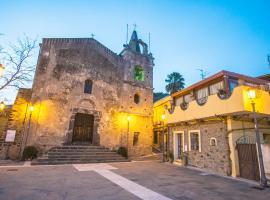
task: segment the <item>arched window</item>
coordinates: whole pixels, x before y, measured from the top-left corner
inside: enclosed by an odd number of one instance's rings
[[[92,80],[88,79],[85,81],[84,88],[84,93],[91,94],[92,92]]]
[[[142,66],[138,65],[136,65],[134,69],[134,79],[138,81],[144,81],[144,70]]]
[[[134,103],[138,104],[140,102],[140,98],[139,94],[135,94],[134,97]]]

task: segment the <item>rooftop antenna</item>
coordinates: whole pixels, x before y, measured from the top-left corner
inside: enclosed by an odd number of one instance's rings
[[[127,25],[126,29],[127,27],[126,32],[126,45],[128,42],[128,37],[129,27],[127,23]]]
[[[150,51],[150,35],[151,37],[150,33],[150,31],[148,37],[148,41],[149,53]]]
[[[196,70],[200,71],[200,75],[202,80],[204,80],[207,74],[208,76],[209,73],[202,69],[198,69]]]

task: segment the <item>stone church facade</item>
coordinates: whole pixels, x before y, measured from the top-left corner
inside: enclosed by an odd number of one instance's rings
[[[152,54],[148,52],[147,46],[142,40],[138,39],[136,30],[134,31],[128,44],[125,44],[123,50],[120,54],[116,54],[93,38],[45,38],[40,45],[40,49],[36,71],[33,84],[30,103],[34,106],[34,110],[28,118],[30,124],[24,130],[24,141],[22,145],[36,145],[42,152],[46,152],[53,147],[72,144],[99,145],[114,149],[121,147],[128,147],[129,156],[134,157],[144,155],[151,153],[152,135],[153,84],[153,66],[154,66]]]

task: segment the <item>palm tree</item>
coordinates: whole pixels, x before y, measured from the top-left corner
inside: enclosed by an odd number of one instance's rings
[[[165,82],[168,83],[165,88],[167,92],[171,94],[180,90],[184,88],[185,84],[184,82],[185,80],[181,74],[177,72],[172,72],[171,74],[167,75],[167,79],[165,79]]]

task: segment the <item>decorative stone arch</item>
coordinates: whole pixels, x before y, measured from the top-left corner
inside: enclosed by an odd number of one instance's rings
[[[90,110],[95,110],[96,106],[95,102],[91,99],[89,98],[85,98],[85,96],[81,96],[77,102],[76,106],[77,105],[80,105],[77,107],[84,108]]]
[[[72,111],[70,118],[69,128],[68,129],[65,137],[65,141],[64,144],[71,144],[72,142],[73,131],[74,127],[75,119],[75,115],[78,113],[89,114],[94,116],[94,120],[93,135],[93,140],[92,144],[95,145],[100,145],[100,140],[99,127],[101,119],[101,113],[100,111],[85,109],[87,108],[74,108]]]

